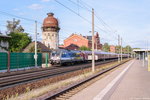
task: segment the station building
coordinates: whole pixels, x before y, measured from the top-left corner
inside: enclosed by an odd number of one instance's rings
[[[83,36],[80,34],[81,35],[75,34],[71,34],[68,38],[64,40],[64,45],[61,47],[67,48],[72,50],[76,50],[80,48],[82,46],[84,46],[91,49],[92,47],[92,36]],[[102,48],[102,44],[100,42],[100,38],[98,33],[98,31],[94,37],[94,41],[95,39],[94,44],[94,48],[97,50],[101,50]]]
[[[135,52],[135,57],[139,59],[144,59],[142,58],[147,59],[148,55],[150,55],[150,49],[133,49],[134,54]]]
[[[117,51],[115,50],[116,48],[114,45],[110,45],[110,52],[115,53]]]

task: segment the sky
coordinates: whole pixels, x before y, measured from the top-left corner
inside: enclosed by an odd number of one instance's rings
[[[150,14],[149,10],[150,8],[149,3],[150,5],[150,0],[2,0],[0,4],[0,31],[4,33],[6,30],[6,21],[9,20],[13,20],[14,17],[16,20],[20,20],[21,22],[20,24],[24,27],[25,31],[26,32],[34,39],[34,35],[35,25],[34,20],[38,20],[38,40],[41,41],[42,39],[42,33],[41,29],[44,18],[46,18],[48,12],[53,12],[55,17],[58,18],[60,27],[61,28],[59,33],[60,37],[60,44],[62,44],[64,39],[68,37],[73,33],[85,35],[91,35],[90,31],[92,30],[91,27],[92,27],[91,22],[92,20],[91,9],[94,8],[94,12],[96,16],[94,17],[95,32],[98,32],[100,36],[102,44],[106,42],[112,45],[116,45],[119,43],[118,42],[117,38],[119,34],[122,38],[123,42],[123,46],[129,45],[133,47],[134,48],[145,48],[150,47],[150,27]],[[31,19],[33,20],[27,20],[23,18]],[[65,7],[61,5],[62,4],[66,6]],[[71,9],[71,11],[69,10],[67,9]],[[58,3],[59,1],[61,4]]]

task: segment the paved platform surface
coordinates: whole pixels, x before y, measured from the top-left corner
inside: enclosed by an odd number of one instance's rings
[[[142,61],[137,60],[133,60],[124,64],[119,68],[108,75],[100,80],[94,83],[88,87],[84,89],[70,98],[70,100],[150,100],[150,72],[147,71],[147,67],[146,66],[142,66]]]

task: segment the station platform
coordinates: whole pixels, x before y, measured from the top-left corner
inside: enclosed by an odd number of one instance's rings
[[[108,75],[97,81],[88,87],[79,92],[70,98],[69,100],[150,100],[150,71],[149,73],[147,69],[148,69],[146,65],[144,67],[142,64],[143,62],[139,60],[132,60],[122,65],[116,70],[112,72]]]

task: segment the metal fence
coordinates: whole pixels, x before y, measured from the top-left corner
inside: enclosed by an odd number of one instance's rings
[[[7,69],[8,63],[8,54],[3,52],[0,52],[0,70],[4,70]]]
[[[29,67],[33,67],[35,66],[34,53],[9,53],[11,54],[4,53],[0,53],[0,70],[5,70],[9,67],[7,66],[10,65],[10,69],[24,68]],[[42,53],[38,53],[38,58],[37,63],[38,61],[38,66],[41,66],[42,64]]]
[[[11,53],[10,56],[10,69],[22,68],[27,67],[33,67],[35,65],[34,54],[35,53]],[[38,61],[38,66],[41,66],[42,60],[42,56],[40,52],[38,55],[38,59],[37,63]]]

